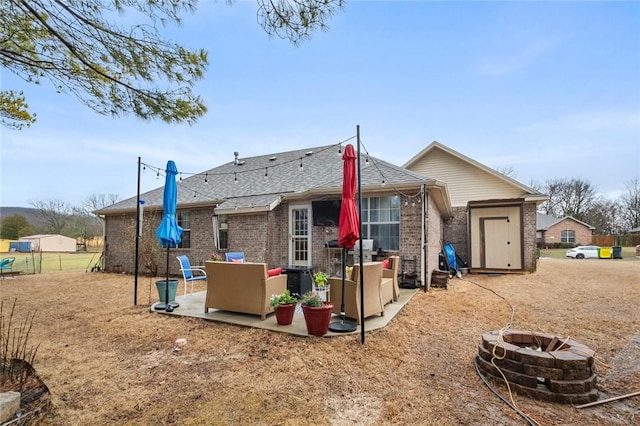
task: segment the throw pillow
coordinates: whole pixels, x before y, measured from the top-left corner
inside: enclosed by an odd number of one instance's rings
[[[278,267],[280,268],[269,269],[268,271],[268,275],[269,277],[281,275],[282,271],[282,267]]]
[[[353,276],[352,278],[353,272],[353,267],[351,266],[347,266],[345,269],[345,279],[353,280]]]
[[[241,259],[230,259],[230,263],[243,263],[245,262]]]
[[[383,260],[383,268],[386,269],[390,269],[390,262],[388,258]]]

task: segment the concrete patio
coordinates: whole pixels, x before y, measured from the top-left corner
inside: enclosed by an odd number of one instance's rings
[[[181,305],[170,312],[163,310],[155,310],[156,303],[151,306],[150,311],[158,314],[199,318],[212,321],[264,329],[301,336],[310,336],[307,332],[304,317],[300,307],[298,306],[291,325],[277,325],[275,314],[271,314],[263,321],[258,316],[211,309],[208,313],[204,313],[205,290],[184,296],[177,296],[175,301]],[[401,288],[399,297],[397,301],[385,305],[384,316],[375,315],[365,319],[365,332],[384,328],[402,309],[416,293],[420,289],[405,289]],[[361,327],[357,326],[355,331],[346,333],[337,333],[330,331],[322,337],[332,337],[350,334],[357,334],[361,332]],[[333,314],[331,322],[340,321],[340,315]]]

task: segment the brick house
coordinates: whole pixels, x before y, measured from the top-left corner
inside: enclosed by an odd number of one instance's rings
[[[338,238],[338,218],[342,185],[343,162],[340,153],[343,146],[336,144],[246,158],[236,153],[234,160],[215,168],[187,176],[183,173],[178,183],[177,220],[184,231],[181,246],[170,250],[169,273],[179,275],[177,255],[186,254],[193,264],[202,264],[213,252],[244,251],[247,261],[267,263],[268,267],[289,266],[311,267],[315,270],[330,270],[331,256],[327,243]],[[414,257],[418,260],[416,271],[423,283],[431,280],[428,271],[436,270],[444,220],[452,215],[447,187],[442,181],[422,176],[366,154],[360,157],[362,204],[362,227],[364,239],[373,239],[375,244],[374,259],[396,254],[408,258]],[[135,249],[138,200],[136,196],[97,211],[105,220],[105,270],[133,273],[135,269]],[[139,241],[140,272],[164,276],[166,269],[166,250],[161,248],[155,236],[162,212],[163,186],[140,195],[143,205],[142,236]],[[145,165],[146,172],[164,174],[164,167]]]
[[[444,221],[443,243],[451,243],[461,258],[467,262],[472,272],[533,272],[536,268],[536,206],[546,200],[547,196],[452,149],[437,142],[433,142],[407,162],[403,167],[419,175],[446,182],[454,215]]]
[[[594,227],[570,216],[566,216],[562,218],[559,218],[539,213],[537,215],[537,239],[538,245],[542,247],[551,246],[559,244],[568,244],[573,246],[590,245],[592,242]]]

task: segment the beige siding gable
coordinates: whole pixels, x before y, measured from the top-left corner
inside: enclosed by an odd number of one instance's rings
[[[452,207],[466,206],[468,201],[473,201],[493,199],[506,199],[523,197],[527,194],[520,189],[476,166],[439,149],[432,149],[426,155],[409,165],[408,170],[430,178],[440,180],[446,183],[450,196]]]

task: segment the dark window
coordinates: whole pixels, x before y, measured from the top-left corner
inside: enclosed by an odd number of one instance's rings
[[[177,214],[177,223],[183,230],[181,243],[177,246],[180,248],[190,248],[190,216],[189,212],[183,212],[179,211]]]
[[[218,244],[218,249],[228,249],[228,215],[217,215],[218,231],[217,229],[219,241]]]

